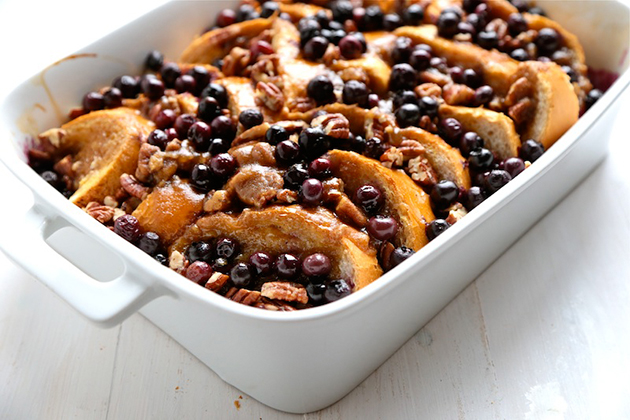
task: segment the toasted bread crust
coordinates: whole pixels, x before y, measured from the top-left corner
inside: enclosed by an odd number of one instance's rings
[[[439,113],[442,118],[446,118],[451,117],[457,119],[462,125],[466,131],[473,131],[480,135],[484,140],[485,147],[492,151],[501,160],[518,155],[518,149],[521,144],[520,138],[516,131],[513,121],[507,115],[483,108],[471,108],[448,105],[444,104],[440,106]]]
[[[191,243],[198,241],[225,236],[240,241],[244,256],[262,250],[274,254],[290,252],[300,255],[321,252],[328,256],[333,263],[331,277],[348,279],[354,281],[354,290],[362,289],[383,274],[378,262],[375,249],[370,245],[369,236],[341,222],[334,214],[325,208],[307,209],[299,205],[290,206],[273,206],[260,210],[245,210],[239,215],[216,213],[199,219],[176,240],[171,248],[171,252],[178,251],[183,254]]]
[[[399,232],[394,242],[398,246],[403,245],[418,251],[428,242],[425,231],[425,225],[434,219],[428,195],[413,181],[403,171],[386,168],[376,161],[353,152],[333,150],[328,155],[333,173],[344,181],[348,192],[352,193],[361,186],[367,184],[373,185],[379,188],[385,196],[386,207],[389,212],[399,223]]]
[[[110,110],[95,111],[77,118],[60,127],[66,132],[59,150],[65,153],[70,153],[74,155],[74,166],[76,190],[69,200],[80,206],[84,206],[92,201],[102,202],[107,195],[114,195],[120,187],[119,178],[124,173],[133,173],[137,164],[138,153],[141,145],[148,135],[155,127],[153,123],[140,116],[138,111],[123,107]]]

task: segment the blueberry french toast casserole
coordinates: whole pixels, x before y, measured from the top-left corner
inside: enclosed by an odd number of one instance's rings
[[[41,133],[28,155],[31,167],[76,205],[106,227],[190,281],[235,302],[267,310],[292,311],[333,302],[365,287],[412,255],[529,167],[603,94],[589,80],[583,49],[576,37],[536,8],[518,0],[314,0],[310,2],[245,0],[234,10],[226,9],[177,57],[166,57],[158,51],[147,52],[144,74],[118,76],[110,85],[84,95],[81,106],[70,110],[67,123]]]

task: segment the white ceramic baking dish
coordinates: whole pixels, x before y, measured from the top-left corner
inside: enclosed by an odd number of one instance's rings
[[[616,2],[539,2],[553,17],[579,36],[585,47],[590,66],[622,74],[606,95],[530,168],[406,262],[361,291],[330,305],[292,313],[269,312],[237,304],[203,289],[161,265],[108,230],[52,189],[25,164],[25,151],[33,135],[64,122],[69,108],[76,106],[85,92],[110,83],[116,75],[139,72],[147,51],[155,47],[174,59],[199,30],[214,20],[215,13],[237,1],[172,2],[153,11],[72,56],[54,63],[16,88],[1,104],[0,159],[33,193],[35,205],[25,214],[13,214],[0,220],[0,247],[7,255],[89,319],[103,326],[113,326],[138,310],[221,376],[224,380],[271,407],[290,412],[310,412],[330,405],[353,389],[440,310],[501,253],[586,176],[605,157],[609,131],[618,108],[618,98],[630,83],[628,68],[629,25],[628,7]]]

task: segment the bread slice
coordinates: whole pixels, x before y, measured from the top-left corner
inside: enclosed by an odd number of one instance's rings
[[[560,67],[552,63],[544,63],[531,61],[521,63],[515,78],[525,77],[533,84],[533,102],[535,106],[530,123],[525,125],[520,131],[521,139],[533,139],[539,141],[547,149],[561,137],[578,119],[580,104],[569,78]]]
[[[379,56],[374,53],[368,53],[361,57],[361,58],[349,60],[338,60],[330,64],[330,68],[335,71],[340,71],[346,69],[351,69],[356,68],[364,70],[368,77],[368,85],[372,91],[382,96],[387,94],[388,90],[389,81],[391,73],[391,69],[388,64],[383,61]]]
[[[430,203],[429,197],[404,171],[386,168],[377,161],[349,151],[333,150],[326,154],[331,163],[332,173],[343,180],[348,195],[352,196],[359,187],[368,184],[379,188],[384,195],[386,211],[399,222],[399,231],[393,243],[397,246],[403,245],[417,251],[428,242],[425,231],[425,224],[431,222],[434,218]]]
[[[312,16],[319,12],[323,10],[332,19],[332,13],[329,9],[312,4],[298,3],[294,3],[280,2],[279,4],[281,13],[286,13],[290,16],[292,20],[298,22],[301,18]]]
[[[260,210],[247,209],[239,214],[216,213],[199,219],[184,232],[172,245],[170,251],[177,251],[183,254],[193,242],[227,236],[240,242],[242,254],[246,257],[257,251],[264,251],[274,255],[290,252],[300,257],[317,252],[323,253],[331,259],[332,265],[331,278],[352,280],[355,291],[364,287],[382,275],[382,270],[379,265],[375,248],[370,245],[370,240],[368,235],[342,223],[330,210],[322,207],[308,209],[298,205],[289,206],[273,206]]]
[[[82,207],[93,201],[101,202],[107,196],[113,196],[120,187],[119,177],[124,173],[134,173],[137,163],[140,146],[155,127],[154,123],[140,116],[138,111],[123,107],[109,110],[95,111],[79,117],[61,126],[62,134],[58,150],[62,154],[72,154],[73,160],[72,166],[75,191],[69,200]]]
[[[444,104],[440,106],[439,112],[440,118],[446,118],[451,117],[457,119],[466,131],[475,131],[484,141],[485,147],[490,150],[501,160],[518,155],[518,149],[521,145],[521,141],[517,133],[512,119],[504,114],[483,108],[473,108],[454,106]]]
[[[133,214],[138,220],[143,230],[156,232],[165,243],[170,243],[182,229],[194,222],[202,210],[204,195],[192,188],[189,183],[182,180],[177,176],[173,176],[170,180],[157,186],[136,209]]]
[[[220,59],[227,55],[238,39],[242,37],[251,38],[257,35],[263,31],[270,28],[273,20],[269,19],[259,18],[230,25],[224,28],[220,28],[209,31],[196,38],[183,52],[180,57],[179,61],[183,63],[208,64],[212,64],[215,60]]]

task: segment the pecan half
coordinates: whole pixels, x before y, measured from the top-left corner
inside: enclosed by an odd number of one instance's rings
[[[222,288],[229,279],[229,276],[226,275],[219,272],[214,272],[210,277],[205,286],[208,289],[217,292]]]
[[[235,146],[252,141],[263,139],[266,133],[270,126],[269,123],[263,122],[262,124],[252,127],[244,131],[237,136],[233,141],[231,146]]]
[[[283,79],[280,75],[278,68],[279,68],[279,56],[275,54],[263,56],[251,67],[250,77],[256,82],[272,83],[282,89],[284,85]]]
[[[276,112],[281,110],[283,108],[285,100],[284,95],[280,89],[275,85],[271,83],[258,82],[256,89],[256,96],[259,101],[266,107],[271,110]]]
[[[262,285],[260,295],[272,299],[276,299],[291,302],[298,302],[304,304],[308,303],[308,295],[304,286],[297,283],[277,281],[279,282],[267,282]]]
[[[141,200],[145,199],[149,193],[149,188],[140,183],[134,176],[127,174],[122,174],[120,177],[120,182],[121,186],[128,194]]]
[[[427,115],[423,115],[420,119],[418,126],[426,131],[432,132],[433,133],[437,132],[437,127],[436,125],[431,118]]]
[[[148,182],[151,180],[151,176],[152,172],[150,166],[150,161],[151,157],[161,151],[159,147],[146,143],[144,143],[140,148],[138,158],[138,163],[136,171],[135,176],[139,181],[144,182]]]
[[[428,187],[437,184],[437,175],[434,170],[428,162],[426,158],[420,156],[410,160],[408,163],[407,171],[411,177],[414,181],[422,186]]]
[[[382,154],[380,158],[382,165],[388,168],[402,167],[404,161],[404,157],[402,152],[395,147],[391,147]]]
[[[108,222],[113,219],[115,208],[100,204],[101,203],[96,202],[91,202],[87,204],[84,210],[87,213],[99,222],[104,224]]]
[[[514,105],[522,99],[531,96],[532,89],[532,85],[525,77],[521,77],[514,82],[510,87],[508,93],[505,98],[504,103],[508,108]]]
[[[238,289],[233,287],[226,293],[225,297],[231,300],[245,305],[252,306],[258,302],[260,298],[261,293],[257,291],[252,291],[244,289]]]
[[[420,143],[414,140],[403,140],[399,146],[398,145],[398,150],[403,154],[404,160],[408,160],[425,154],[426,150]]]
[[[277,194],[283,187],[284,181],[277,169],[256,165],[248,165],[240,169],[228,182],[226,189],[228,193],[235,192],[238,197],[244,204],[260,208],[264,207],[267,203],[275,198]]]
[[[532,101],[528,98],[523,98],[516,104],[512,106],[508,109],[508,114],[514,121],[518,125],[519,125],[529,120],[532,115],[534,111],[534,105]]]
[[[446,103],[450,105],[460,105],[465,106],[469,105],[473,103],[475,99],[475,91],[466,85],[449,83],[443,87],[443,98]]]
[[[276,311],[294,311],[297,309],[292,306],[284,302],[272,300],[267,298],[262,297],[254,306],[261,309]]]
[[[420,97],[426,97],[426,96],[439,98],[442,94],[442,88],[438,84],[432,83],[423,83],[419,85],[414,89],[416,94]]]
[[[313,127],[320,127],[323,129],[324,133],[331,137],[341,139],[345,139],[349,138],[350,132],[349,122],[346,117],[341,114],[335,113],[321,115],[312,120],[311,125]]]
[[[340,198],[335,209],[335,212],[340,219],[346,223],[351,224],[357,227],[361,228],[367,226],[368,219],[360,209],[344,194],[340,196]]]
[[[369,82],[369,77],[367,73],[363,68],[355,67],[346,68],[342,69],[339,73],[340,78],[345,82],[352,80],[359,81],[368,84]]]
[[[242,48],[238,47],[234,47],[227,56],[224,57],[223,62],[222,71],[225,76],[232,76],[241,75],[246,68],[249,64],[251,59],[251,54],[249,50]]]

